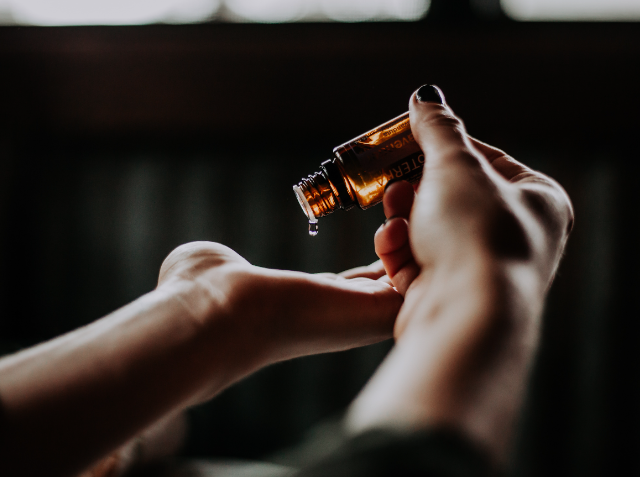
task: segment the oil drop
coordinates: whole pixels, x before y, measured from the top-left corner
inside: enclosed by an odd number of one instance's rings
[[[301,207],[308,219],[309,227],[309,236],[316,236],[318,233],[318,221],[310,205],[307,200],[303,191],[299,186],[294,186],[293,188],[296,195],[298,201]]]
[[[309,220],[309,235],[312,236],[316,236],[318,233],[318,222],[317,220],[313,221]]]

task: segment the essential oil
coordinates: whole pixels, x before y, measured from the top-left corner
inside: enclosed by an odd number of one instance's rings
[[[392,180],[406,180],[412,183],[418,183],[422,175],[425,158],[423,153],[413,137],[410,126],[409,113],[407,112],[338,147],[333,150],[333,158],[322,163],[319,172],[309,176],[293,187],[301,207],[309,220],[309,234],[314,235],[318,234],[317,218],[325,216],[339,209],[349,210],[357,205],[363,210],[382,202],[385,186]]]

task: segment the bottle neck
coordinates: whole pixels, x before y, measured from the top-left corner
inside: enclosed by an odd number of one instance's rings
[[[303,210],[310,220],[316,218],[328,215],[341,207],[339,201],[334,192],[328,179],[322,172],[318,172],[302,180],[294,189],[299,202]]]
[[[298,185],[294,187],[298,200],[303,210],[310,220],[327,215],[341,208],[347,210],[351,209],[356,203],[349,192],[348,188],[344,179],[343,171],[338,164],[339,159],[335,158],[332,160],[327,160],[321,164],[320,171],[301,181]]]

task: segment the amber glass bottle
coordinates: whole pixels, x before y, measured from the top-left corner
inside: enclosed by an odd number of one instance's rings
[[[366,209],[381,202],[386,184],[393,179],[400,179],[415,183],[420,180],[425,160],[424,155],[413,137],[410,127],[408,112],[334,149],[333,158],[322,163],[319,172],[309,176],[293,187],[301,207],[311,222],[317,222],[317,218],[327,215],[341,208],[347,210],[357,205],[362,209]]]

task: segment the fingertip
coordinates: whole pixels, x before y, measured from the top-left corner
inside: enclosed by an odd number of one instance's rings
[[[417,89],[413,96],[413,98],[418,104],[433,103],[441,105],[445,105],[446,104],[443,92],[440,88],[434,85],[426,84]]]
[[[424,86],[413,94],[409,107],[409,113],[412,133],[417,143],[425,156],[425,170],[438,169],[449,164],[476,165],[481,155],[469,142],[464,124],[461,119],[457,117],[442,97],[442,103],[435,101],[420,101],[420,98],[429,100],[429,94],[432,96],[441,94],[440,89],[434,86],[431,93],[418,96]]]
[[[419,268],[413,257],[409,241],[408,221],[401,217],[391,217],[378,231],[374,239],[375,249],[383,264],[390,282],[403,297],[409,285],[415,278],[419,272]]]
[[[389,194],[393,194],[400,193],[397,191],[403,191],[408,189],[412,186],[410,183],[404,180],[394,180],[390,182],[385,186],[385,195]]]
[[[418,89],[412,95],[409,102],[409,110],[410,114],[417,115],[421,117],[430,118],[434,116],[443,115],[449,116],[454,114],[442,95],[441,97],[441,101],[421,101],[418,95],[420,89]],[[433,96],[442,94],[438,87],[433,87],[438,89],[436,94],[435,92]]]
[[[396,217],[402,217],[408,219],[412,208],[415,196],[415,191],[413,185],[406,181],[395,181],[386,188],[383,200],[383,204],[385,216],[389,218]]]
[[[379,228],[374,237],[375,250],[379,257],[384,260],[383,256],[387,255],[403,247],[407,244],[409,239],[408,224],[407,220],[402,217],[391,217]]]
[[[413,261],[409,261],[394,275],[393,280],[393,284],[398,292],[404,297],[409,287],[413,282],[420,274],[420,268],[417,263]]]

